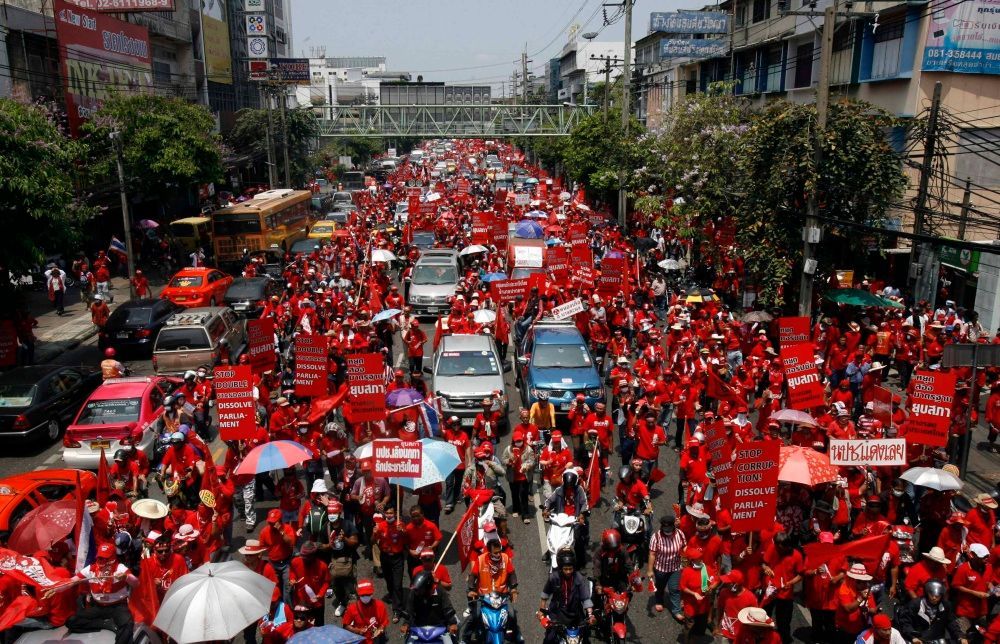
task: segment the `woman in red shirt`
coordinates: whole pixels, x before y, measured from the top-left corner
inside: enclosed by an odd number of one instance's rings
[[[688,628],[688,638],[701,637],[706,630],[711,609],[711,593],[719,583],[715,571],[707,567],[703,560],[703,552],[701,548],[694,546],[689,546],[684,551],[685,557],[688,561],[688,566],[682,569],[679,581],[679,587],[686,624]]]

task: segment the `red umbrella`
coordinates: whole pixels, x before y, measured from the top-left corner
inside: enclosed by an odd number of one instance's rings
[[[839,476],[839,471],[837,467],[830,464],[829,456],[812,449],[798,446],[782,446],[780,451],[779,464],[779,481],[802,484],[811,487],[822,484],[836,481]]]
[[[74,530],[77,520],[77,499],[70,498],[41,504],[31,510],[18,522],[8,542],[10,548],[21,553],[30,555],[39,550],[47,550],[54,544],[64,539]]]

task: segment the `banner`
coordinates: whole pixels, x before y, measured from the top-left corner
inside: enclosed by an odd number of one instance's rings
[[[175,0],[70,0],[71,3],[85,9],[101,13],[127,13],[150,12],[171,12],[175,10]]]
[[[1000,22],[996,0],[968,0],[963,2],[950,3],[946,6],[935,7],[929,12],[930,22],[925,43],[922,65],[923,71],[945,71],[959,73],[1000,74]]]
[[[0,368],[11,367],[17,365],[17,356],[18,344],[15,323],[11,320],[0,320]]]
[[[301,397],[324,396],[328,393],[327,373],[328,369],[327,354],[327,340],[325,336],[309,335],[301,335],[294,339],[295,361],[295,395]]]
[[[495,216],[491,218],[491,243],[499,249],[503,249],[507,246],[509,238],[508,223],[504,217],[500,216]]]
[[[906,445],[906,439],[875,439],[871,440],[853,439],[848,440],[838,439],[831,439],[828,452],[831,464],[837,466],[901,466],[907,464]]]
[[[564,282],[568,279],[569,271],[569,249],[564,246],[554,246],[546,248],[544,264],[548,271],[554,278],[558,282]]]
[[[781,440],[765,440],[735,447],[734,476],[731,486],[731,501],[732,529],[734,533],[755,531],[773,528],[776,511],[780,450]]]
[[[514,301],[518,295],[527,298],[530,288],[529,283],[529,279],[525,278],[519,279],[511,279],[494,281],[490,283],[490,287],[492,298],[500,304],[503,304]]]
[[[778,319],[779,333],[779,347],[783,348],[794,345],[810,343],[811,339],[810,317],[782,317]]]
[[[825,405],[824,391],[815,362],[815,358],[811,344],[796,344],[787,347],[783,345],[780,349],[780,353],[788,388],[788,404],[791,409],[807,411],[815,407],[820,407]]]
[[[256,412],[257,406],[253,392],[253,378],[251,366],[241,365],[239,366],[219,366],[214,369],[214,383],[219,430],[222,440],[250,440],[256,435]]]
[[[230,37],[225,0],[201,0],[202,14],[202,37],[207,80],[216,83],[231,85],[233,81]],[[308,77],[308,60],[306,60],[306,71]]]
[[[733,445],[726,435],[725,428],[721,422],[709,423],[705,429],[706,443],[709,453],[711,470],[714,476],[714,487],[721,500],[723,507],[730,507],[731,501],[733,462]]]
[[[18,582],[32,586],[38,589],[50,589],[65,584],[69,580],[53,577],[53,569],[46,561],[37,559],[6,548],[0,548],[0,573],[6,574]]]
[[[310,67],[308,58],[270,58],[269,62],[270,68],[270,80],[274,82],[292,84],[301,84],[308,85],[311,81]]]
[[[945,447],[947,443],[957,381],[957,375],[953,372],[945,372],[926,370],[916,370],[912,377],[911,386],[912,391],[908,400],[910,413],[907,424],[906,439],[913,443],[936,447]]]
[[[614,258],[604,258],[601,263],[601,269],[596,286],[597,292],[601,295],[607,297],[613,297],[620,292],[628,293],[628,267],[625,257],[616,257]]]
[[[489,246],[492,243],[491,238],[493,217],[490,213],[482,212],[474,212],[472,216],[472,232],[471,243],[485,246]]]
[[[248,351],[248,359],[254,373],[259,374],[274,368],[276,347],[275,340],[275,324],[271,317],[247,321]]]
[[[152,93],[151,53],[147,28],[122,21],[111,16],[75,6],[65,0],[53,0],[59,56],[65,82],[67,118],[71,134],[77,135],[81,124],[100,108],[106,99],[119,93]]]
[[[893,393],[887,388],[880,386],[875,386],[873,403],[874,409],[874,417],[881,422],[884,428],[887,429],[892,426],[892,409]]]
[[[396,439],[375,439],[373,443],[373,469],[375,477],[392,478],[419,478],[422,474],[422,444],[418,441],[403,441]],[[368,354],[373,355],[381,360],[380,356],[376,354]]]
[[[563,304],[553,308],[551,312],[553,319],[560,320],[570,318],[583,311],[584,307],[582,300],[578,297]]]
[[[381,421],[385,418],[386,410],[385,362],[381,354],[368,353],[350,355],[346,357],[347,369],[347,380],[349,388],[349,397],[351,405],[351,422]]]

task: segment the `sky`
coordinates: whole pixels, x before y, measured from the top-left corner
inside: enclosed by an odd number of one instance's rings
[[[497,88],[510,77],[525,47],[531,60],[530,73],[542,75],[545,61],[558,56],[572,24],[580,24],[579,32],[600,31],[595,40],[624,41],[624,20],[603,28],[602,0],[352,0],[292,0],[292,24],[294,55],[309,56],[310,47],[326,46],[326,56],[386,56],[388,70],[422,74],[425,81],[490,84]],[[650,12],[702,7],[706,3],[693,0],[635,0],[633,12],[633,42],[647,33]],[[616,13],[611,6],[607,10],[609,18]]]

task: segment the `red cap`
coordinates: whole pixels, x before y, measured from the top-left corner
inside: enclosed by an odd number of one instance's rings
[[[703,550],[696,546],[688,546],[684,552],[684,556],[689,560],[700,560],[703,556]]]
[[[872,623],[874,628],[879,629],[888,629],[892,627],[892,622],[888,615],[883,613],[879,613],[873,617]]]
[[[282,514],[280,510],[276,508],[269,510],[266,518],[267,523],[279,522],[282,518]]]
[[[739,570],[734,569],[727,574],[721,576],[721,581],[724,583],[743,585],[744,581],[744,577],[743,573]]]
[[[372,581],[368,579],[362,579],[358,581],[357,588],[357,594],[360,596],[369,596],[374,595],[375,590],[374,585]]]
[[[98,548],[97,552],[96,557],[100,559],[109,559],[115,557],[116,553],[115,546],[111,543],[102,543]]]

